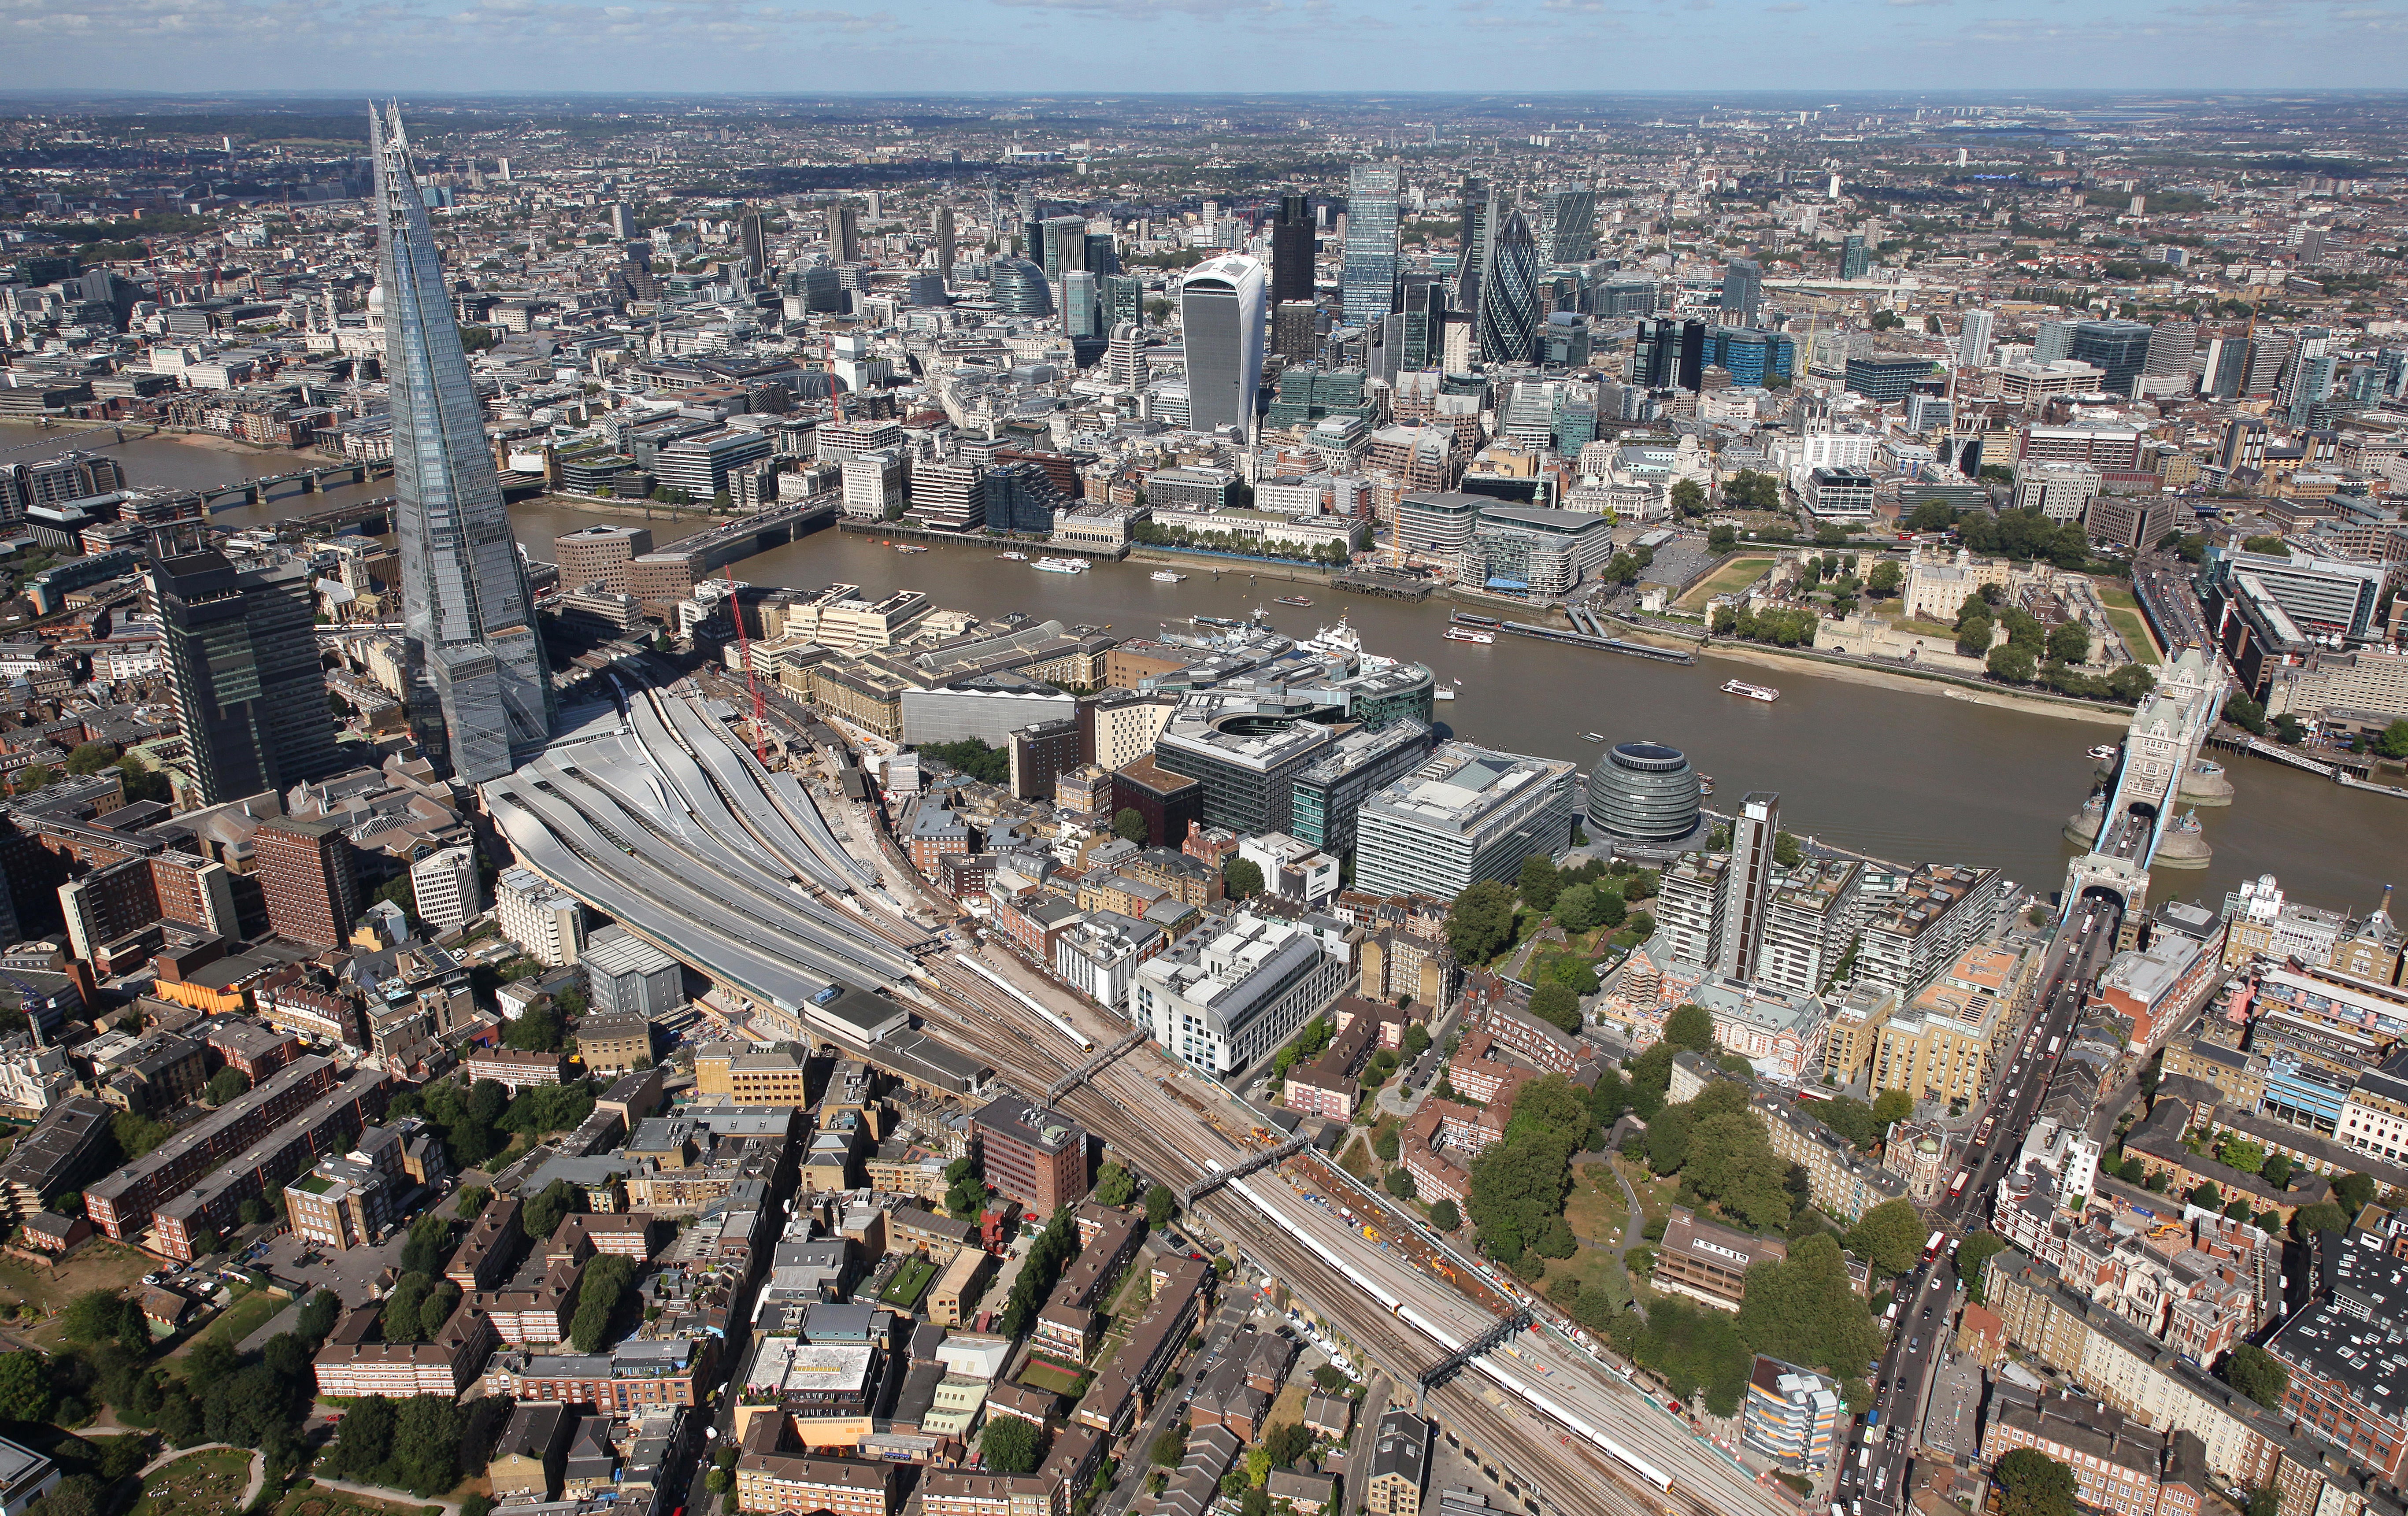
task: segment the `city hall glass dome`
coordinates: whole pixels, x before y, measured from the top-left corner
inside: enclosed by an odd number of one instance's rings
[[[1641,841],[1670,841],[1687,836],[1698,823],[1701,792],[1699,779],[1681,751],[1659,743],[1638,741],[1614,745],[1590,774],[1587,784],[1586,808],[1590,827],[1608,836]]]

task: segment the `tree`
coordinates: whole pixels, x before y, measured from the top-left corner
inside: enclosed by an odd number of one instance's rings
[[[1970,657],[1985,656],[1993,639],[1994,622],[1989,617],[1981,615],[1969,615],[1961,618],[1956,626],[1956,648],[1959,654]]]
[[[1786,832],[1777,832],[1774,848],[1774,861],[1783,868],[1795,868],[1804,861],[1804,851],[1800,840],[1793,834]]]
[[[2216,1147],[2216,1157],[2229,1166],[2251,1174],[2261,1173],[2267,1156],[2265,1149],[2258,1143],[2228,1132],[2219,1140]]]
[[[1985,1295],[1985,1278],[1987,1261],[2006,1246],[2005,1240],[1994,1232],[1979,1231],[1967,1236],[1959,1246],[1955,1265],[1958,1278],[1965,1283],[1969,1299],[1974,1303],[1983,1303]]]
[[[1568,886],[1556,896],[1553,910],[1555,922],[1567,932],[1575,934],[1589,931],[1600,923],[1598,892],[1591,884],[1582,882]]]
[[[1403,1047],[1407,1058],[1418,1057],[1431,1046],[1431,1038],[1427,1030],[1422,1023],[1415,1022],[1407,1024],[1403,1037]]]
[[[13,794],[29,794],[46,787],[55,779],[55,773],[50,765],[37,763],[20,769],[13,782]]]
[[[2243,551],[2258,554],[2288,556],[2288,550],[2284,538],[2278,535],[2260,534],[2245,537],[2242,544]]]
[[[1462,1219],[1459,1209],[1452,1199],[1441,1197],[1431,1205],[1429,1218],[1432,1225],[1441,1232],[1451,1233],[1460,1227]]]
[[[2293,1171],[2292,1162],[2286,1154],[2278,1151],[2267,1154],[2258,1171],[2260,1178],[2279,1191],[2287,1189]]]
[[[2117,700],[2129,704],[2136,704],[2154,690],[2157,680],[2154,671],[2144,665],[2133,663],[2119,665],[2109,674],[2107,680],[2110,694]]]
[[[571,1326],[571,1341],[580,1354],[596,1352],[609,1339],[610,1324],[634,1281],[636,1263],[621,1254],[601,1254],[590,1261],[579,1285],[578,1304]]]
[[[172,1135],[162,1123],[129,1111],[121,1111],[111,1118],[111,1133],[124,1155],[129,1159],[142,1157]]]
[[[1559,983],[1550,982],[1539,985],[1530,995],[1529,1008],[1531,1014],[1556,1026],[1563,1031],[1577,1033],[1581,1024],[1581,1013],[1577,996],[1571,989]]]
[[[1112,831],[1116,837],[1142,847],[1150,844],[1150,830],[1143,815],[1133,808],[1124,808],[1115,813],[1112,823]]]
[[[1684,1004],[1673,1010],[1665,1021],[1660,1041],[1673,1049],[1711,1052],[1716,1045],[1712,1013],[1703,1007],[1693,1004]]]
[[[1157,1231],[1167,1226],[1176,1212],[1176,1196],[1167,1186],[1157,1183],[1149,1187],[1145,1196],[1145,1208],[1149,1227]]]
[[[1384,1185],[1392,1194],[1408,1201],[1415,1198],[1417,1191],[1416,1181],[1411,1172],[1402,1166],[1390,1170],[1384,1180]]]
[[[2244,1342],[2232,1349],[2224,1365],[2224,1377],[2237,1391],[2269,1409],[2279,1409],[2288,1389],[2288,1370],[2282,1361],[2261,1347]]]
[[[222,1241],[216,1229],[206,1227],[189,1237],[189,1241],[193,1254],[196,1258],[211,1256],[221,1251]]]
[[[2298,1209],[2292,1219],[2292,1230],[2295,1237],[2305,1242],[2313,1232],[2326,1232],[2339,1235],[2347,1233],[2350,1214],[2340,1206],[2329,1201]]]
[[[1150,1462],[1157,1466],[1168,1468],[1176,1468],[1183,1460],[1186,1437],[1185,1428],[1181,1423],[1174,1422],[1165,1426],[1149,1450]]]
[[[1874,1119],[1885,1131],[1896,1122],[1909,1119],[1913,1113],[1913,1099],[1903,1090],[1883,1090],[1875,1098],[1871,1108]]]
[[[204,1093],[205,1103],[212,1107],[220,1107],[248,1092],[251,1082],[249,1077],[238,1068],[230,1066],[221,1069],[208,1080]]]
[[[1135,1193],[1135,1179],[1125,1166],[1115,1162],[1107,1162],[1098,1168],[1093,1198],[1100,1205],[1116,1208],[1126,1204]]]
[[[245,1225],[258,1225],[265,1223],[274,1214],[266,1203],[258,1197],[250,1197],[242,1201],[237,1208],[238,1217]]]
[[[587,1209],[584,1191],[566,1180],[555,1180],[526,1205],[522,1214],[522,1228],[530,1239],[548,1239],[566,1214]]]
[[[2046,655],[2052,660],[2070,665],[2077,665],[2086,662],[2089,656],[2092,640],[2089,629],[2079,622],[2068,621],[2049,631],[2046,641]]]
[[[2238,691],[2227,697],[2221,712],[2222,720],[2257,735],[2264,735],[2267,725],[2266,716],[2263,705]]]
[[[2374,753],[2384,758],[2396,760],[2408,759],[2408,720],[2395,720],[2373,738],[2372,745]]]
[[[1523,900],[1534,912],[1543,916],[1554,909],[1562,887],[1561,874],[1544,854],[1535,854],[1523,860],[1518,878],[1519,893]]]
[[[402,1277],[386,1296],[380,1317],[383,1338],[390,1343],[412,1343],[423,1340],[423,1308],[433,1282],[429,1275],[410,1274]]]
[[[2076,1516],[2074,1476],[2069,1466],[2033,1449],[2018,1448],[2002,1454],[1993,1465],[1992,1477],[2002,1492],[2001,1516]]]
[[[1381,1126],[1373,1135],[1371,1144],[1374,1154],[1385,1163],[1397,1162],[1400,1150],[1399,1127],[1392,1123]]]
[[[1693,479],[1684,479],[1675,482],[1670,493],[1670,502],[1677,518],[1685,518],[1703,513],[1707,507],[1707,497],[1704,489]]]
[[[2331,1187],[2336,1203],[2354,1216],[2373,1201],[2377,1188],[2376,1181],[2370,1176],[2360,1173],[2352,1173],[2333,1178]]]
[[[1737,1323],[1741,1335],[1756,1352],[1795,1363],[1842,1373],[1853,1370],[1878,1352],[1880,1337],[1866,1301],[1854,1293],[1840,1241],[1828,1233],[1817,1233],[1795,1243],[1784,1260],[1752,1265],[1746,1274],[1746,1294]]]
[[[49,1375],[39,1354],[30,1350],[0,1354],[0,1420],[33,1422],[49,1421],[54,1402]]]
[[[1992,677],[2006,682],[2021,684],[2030,682],[2038,670],[2038,662],[2029,649],[2008,642],[1990,650],[1985,660],[1986,670]]]
[[[1710,551],[1719,554],[1730,552],[1736,547],[1737,532],[1735,527],[1726,523],[1713,525],[1708,532],[1708,547]]]
[[[65,774],[81,777],[96,774],[112,764],[117,756],[117,749],[111,744],[94,740],[82,742],[71,751],[64,765]]]
[[[1744,469],[1738,472],[1723,485],[1723,493],[1726,504],[1742,509],[1770,512],[1780,509],[1780,482],[1776,476]]]
[[[79,1294],[66,1306],[61,1315],[61,1328],[67,1340],[93,1348],[111,1342],[118,1342],[136,1352],[149,1348],[148,1327],[136,1302],[108,1288],[97,1288]]]
[[[1468,965],[1483,965],[1512,941],[1514,933],[1514,893],[1498,880],[1483,880],[1469,887],[1454,900],[1446,925],[1449,943],[1458,960]]]
[[[1263,892],[1265,881],[1260,866],[1251,860],[1233,856],[1224,866],[1223,875],[1226,892],[1230,898],[1240,900],[1253,898]]]
[[[1846,1236],[1849,1249],[1866,1259],[1879,1275],[1894,1276],[1907,1272],[1918,1262],[1925,1235],[1922,1221],[1910,1203],[1902,1199],[1885,1202],[1867,1210]]]
[[[547,1052],[562,1051],[566,1044],[566,1030],[557,996],[549,1001],[538,1001],[507,1023],[503,1037],[504,1045],[515,1051]]]
[[[31,1507],[40,1516],[106,1516],[108,1509],[108,1492],[98,1478],[89,1473],[64,1477]]]
[[[329,1472],[337,1475],[370,1476],[381,1468],[391,1453],[395,1410],[393,1401],[381,1395],[370,1395],[357,1399],[337,1424],[333,1445],[328,1454]]]
[[[1013,1475],[1034,1473],[1045,1453],[1046,1437],[1037,1424],[1021,1417],[998,1415],[988,1418],[979,1444],[985,1466],[996,1473]]]
[[[1894,561],[1885,560],[1871,568],[1864,582],[1865,592],[1874,599],[1887,599],[1897,594],[1902,584],[1903,571]]]
[[[419,1395],[400,1402],[395,1414],[391,1454],[383,1482],[404,1488],[425,1499],[449,1492],[460,1480],[461,1408],[449,1396]]]
[[[918,751],[980,782],[1000,785],[1009,779],[1009,751],[995,748],[975,737],[953,742],[920,745]]]

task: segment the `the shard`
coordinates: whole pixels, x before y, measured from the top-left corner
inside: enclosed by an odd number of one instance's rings
[[[433,232],[396,105],[369,112],[380,248],[379,276],[394,452],[395,510],[412,730],[424,755],[463,781],[482,782],[511,771],[513,750],[542,743],[549,736],[551,692],[527,577],[505,508]]]

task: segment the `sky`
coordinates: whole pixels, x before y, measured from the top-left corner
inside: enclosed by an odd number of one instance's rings
[[[2399,86],[2408,75],[2407,0],[0,0],[0,78],[18,87],[122,87],[176,92],[238,89],[878,92],[1226,91],[2137,88],[2158,90]]]

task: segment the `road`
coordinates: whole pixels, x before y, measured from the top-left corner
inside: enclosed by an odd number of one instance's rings
[[[2001,1086],[1973,1143],[1959,1161],[1966,1183],[1942,1198],[1933,1212],[1942,1233],[1960,1237],[1985,1218],[1999,1180],[2007,1176],[2037,1115],[2086,998],[2086,990],[2114,954],[2121,913],[2110,901],[2080,901],[2053,939],[2039,971],[2042,984],[2029,1027],[1994,1084]],[[1844,1454],[1837,1495],[1852,1507],[1883,1513],[1902,1511],[1913,1486],[1911,1458],[1931,1378],[1953,1327],[1958,1283],[1953,1266],[1957,1241],[1951,1240],[1899,1287],[1898,1325],[1876,1370],[1877,1425],[1870,1417],[1857,1424]]]
[[[1206,1344],[1183,1365],[1183,1379],[1176,1391],[1160,1396],[1148,1418],[1129,1436],[1114,1484],[1096,1504],[1094,1516],[1121,1516],[1140,1495],[1154,1466],[1147,1455],[1162,1431],[1181,1419],[1191,1400],[1197,1381],[1219,1363],[1233,1337],[1249,1316],[1254,1303],[1250,1291],[1232,1289],[1226,1291],[1212,1314],[1200,1328]],[[1147,1266],[1142,1259],[1135,1266]]]

